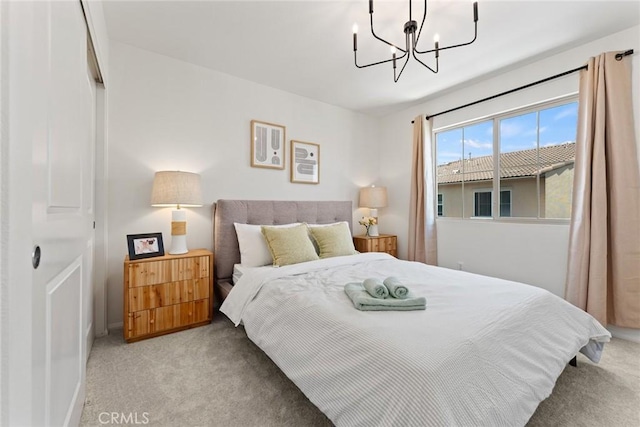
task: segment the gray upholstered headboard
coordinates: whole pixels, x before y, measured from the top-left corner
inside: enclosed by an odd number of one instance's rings
[[[249,200],[219,200],[213,205],[214,231],[215,270],[215,276],[218,281],[231,281],[234,264],[240,263],[240,255],[237,237],[233,222],[251,224],[274,225],[301,222],[323,224],[346,220],[351,228],[353,214],[351,201],[271,201]]]

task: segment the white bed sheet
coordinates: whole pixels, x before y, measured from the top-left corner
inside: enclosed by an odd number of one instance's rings
[[[603,344],[611,335],[591,316],[543,289],[503,280],[399,260],[385,254],[368,253],[276,268],[247,271],[233,288],[220,310],[236,324],[243,323],[247,334],[319,408],[338,426],[373,425],[432,426],[514,426],[526,424],[540,402],[550,394],[557,378],[573,355],[589,344],[585,354],[597,362]],[[345,283],[371,277],[383,278],[392,275],[398,277],[411,288],[414,295],[427,297],[427,310],[402,312],[363,312],[355,309],[343,290]]]
[[[236,284],[240,279],[247,271],[258,270],[269,270],[275,268],[271,265],[267,266],[257,267],[248,267],[241,264],[234,264],[233,272],[232,277],[233,283]]]

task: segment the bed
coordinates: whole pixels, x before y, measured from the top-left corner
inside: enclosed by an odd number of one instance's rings
[[[526,424],[540,402],[550,395],[556,380],[571,359],[580,351],[596,363],[610,334],[591,316],[544,290],[523,284],[396,259],[386,254],[367,253],[323,259],[275,268],[247,268],[230,290],[220,310],[237,325],[243,324],[248,337],[263,350],[321,411],[338,426],[372,425],[433,426],[514,426]],[[224,283],[230,283],[234,265],[241,261],[233,224],[285,224],[299,222],[323,224],[352,220],[351,202],[298,202],[221,200],[217,203],[214,221],[217,278]],[[372,312],[356,310],[344,292],[344,285],[370,277],[381,278],[395,275],[411,288],[413,295],[427,298],[427,310]]]

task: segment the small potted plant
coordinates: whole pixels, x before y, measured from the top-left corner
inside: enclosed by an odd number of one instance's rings
[[[377,224],[377,220],[375,217],[367,216],[368,217],[363,217],[359,222],[359,224],[364,226],[366,229],[366,236],[370,236],[370,227]]]

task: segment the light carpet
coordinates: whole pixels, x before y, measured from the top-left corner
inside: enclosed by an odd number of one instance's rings
[[[248,339],[242,327],[235,328],[225,316],[217,313],[214,322],[210,325],[130,344],[124,344],[121,330],[112,331],[111,335],[95,340],[88,363],[86,399],[81,421],[82,426],[101,426],[117,420],[119,424],[158,426],[297,426],[332,426],[330,422],[279,369],[263,352]],[[579,354],[577,368],[567,367],[558,380],[552,395],[541,403],[526,427],[573,426],[595,427],[606,426],[640,426],[640,344],[614,339],[605,348],[602,360],[597,366]]]

